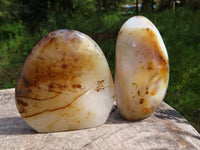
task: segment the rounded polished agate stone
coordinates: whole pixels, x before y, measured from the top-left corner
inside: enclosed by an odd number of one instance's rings
[[[26,60],[16,86],[16,105],[19,112],[25,121],[33,128],[39,132],[50,132],[79,129],[88,128],[100,125],[105,123],[108,117],[114,102],[114,87],[112,78],[108,64],[102,51],[96,43],[91,38],[84,34],[73,30],[59,30],[50,33],[38,42]]]
[[[115,81],[116,95],[117,105],[122,116],[128,120],[137,120],[145,118],[151,114],[157,107],[163,99],[166,93],[169,77],[169,64],[167,51],[161,36],[159,32],[152,22],[146,18],[141,16],[137,16],[131,18],[124,23],[119,32],[116,45],[116,66]]]

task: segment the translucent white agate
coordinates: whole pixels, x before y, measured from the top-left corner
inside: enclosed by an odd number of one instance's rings
[[[91,38],[80,32],[72,30],[59,30],[50,33],[37,43],[28,57],[22,69],[22,71],[16,86],[16,104],[19,112],[25,121],[33,128],[39,132],[50,132],[79,129],[88,128],[100,125],[105,123],[113,105],[115,95],[113,81],[107,61],[102,51],[96,43]]]
[[[158,106],[165,96],[168,84],[169,76],[169,64],[167,51],[161,36],[159,32],[155,26],[146,18],[141,16],[137,16],[131,18],[124,23],[119,32],[116,45],[116,66],[115,81],[116,95],[117,105],[119,110],[123,117],[129,120],[137,120],[145,118],[151,114]]]

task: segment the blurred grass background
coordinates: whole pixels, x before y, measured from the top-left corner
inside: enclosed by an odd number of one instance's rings
[[[179,7],[174,10],[169,7],[158,7],[154,10],[140,11],[135,12],[130,10],[125,11],[121,9],[121,4],[131,3],[136,1],[116,0],[118,1],[110,0],[88,0],[84,1],[76,0],[70,0],[68,1],[60,0],[56,2],[52,0],[46,0],[42,1],[36,0],[25,1],[21,0],[2,0],[0,3],[0,89],[5,89],[14,87],[21,68],[27,56],[38,41],[49,32],[60,29],[72,29],[80,31],[92,37],[99,45],[103,51],[107,59],[111,69],[112,74],[114,75],[115,63],[115,45],[118,32],[123,23],[132,16],[137,15],[143,15],[150,19],[158,28],[162,36],[168,51],[170,63],[170,80],[167,94],[164,100],[166,102],[173,107],[180,113],[200,132],[200,115],[198,111],[200,107],[200,65],[199,61],[200,57],[200,10],[196,3],[190,6],[186,5]]]

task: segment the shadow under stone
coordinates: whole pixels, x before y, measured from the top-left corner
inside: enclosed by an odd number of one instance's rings
[[[155,112],[155,116],[160,119],[165,120],[172,120],[173,122],[187,124],[187,125],[191,125],[186,119],[175,110],[173,109],[158,109],[156,114]],[[177,126],[171,125],[170,122],[167,126],[168,128],[168,132],[173,132],[174,134],[181,135],[189,136],[197,139],[200,140],[200,136],[196,135],[193,134],[187,131],[182,130],[182,129]]]
[[[165,109],[161,110],[163,109],[159,109],[158,109],[156,114],[155,112],[155,117],[159,118],[160,119],[167,120],[165,119],[170,120],[172,120],[178,123],[191,124],[186,120],[185,119],[185,118],[179,114],[176,110],[172,109]]]
[[[31,127],[27,125],[25,121],[20,117],[12,117],[8,118],[1,118],[0,121],[0,135],[16,135],[29,134],[33,134],[37,133],[36,131],[31,128]]]
[[[106,122],[106,124],[118,124],[131,123],[131,121],[125,120],[121,115],[119,111],[120,110],[118,110],[116,105],[114,105]],[[132,122],[134,122],[133,120]]]

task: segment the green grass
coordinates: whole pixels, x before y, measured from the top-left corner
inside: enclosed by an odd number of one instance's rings
[[[149,18],[158,28],[166,45],[168,51],[170,63],[170,81],[165,101],[173,107],[179,112],[200,132],[200,126],[195,117],[195,112],[200,106],[200,65],[199,61],[200,55],[200,34],[199,30],[200,24],[200,10],[196,11],[186,10],[188,9],[180,8],[175,11],[167,10],[159,13],[149,14],[140,14]],[[119,13],[95,14],[85,17],[75,14],[71,17],[63,15],[64,16],[58,16],[60,14],[52,13],[47,20],[39,22],[36,30],[30,31],[28,27],[24,26],[22,21],[16,22],[9,22],[1,23],[0,28],[0,36],[2,40],[0,42],[0,89],[10,88],[15,86],[16,80],[22,66],[28,54],[34,46],[34,44],[49,32],[62,28],[75,29],[87,34],[94,38],[104,52],[110,66],[112,74],[114,75],[115,63],[115,46],[117,34],[121,26],[130,16],[124,16]]]

